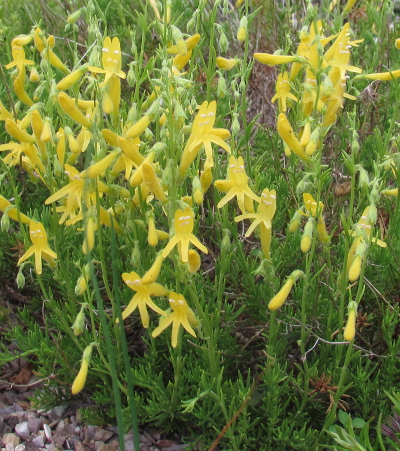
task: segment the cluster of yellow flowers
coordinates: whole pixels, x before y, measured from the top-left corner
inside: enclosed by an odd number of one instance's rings
[[[301,159],[308,168],[313,168],[313,159],[320,159],[323,141],[330,127],[336,120],[345,98],[355,100],[354,96],[346,93],[347,71],[360,74],[355,78],[365,78],[375,80],[389,80],[400,76],[400,71],[372,74],[362,74],[361,68],[350,65],[350,49],[364,40],[351,40],[350,24],[346,23],[337,35],[324,37],[322,33],[322,21],[317,21],[308,30],[305,26],[300,34],[300,41],[295,55],[255,53],[254,58],[260,62],[271,66],[279,64],[291,64],[290,72],[284,71],[277,76],[276,93],[270,101],[278,101],[278,111],[277,130],[283,142],[286,155],[294,154]],[[330,244],[330,237],[327,232],[323,215],[324,204],[309,193],[305,192],[303,196],[303,206],[296,212],[289,225],[289,232],[297,232],[303,216],[308,216],[300,246],[303,253],[309,253],[315,232],[322,243]],[[372,228],[376,221],[376,206],[372,204],[365,210],[352,235],[355,237],[348,255],[346,273],[350,282],[355,282],[360,276],[362,262],[372,242],[382,247],[387,245],[380,240],[372,237]],[[282,306],[296,280],[304,275],[302,271],[295,270],[278,293],[269,303],[269,309],[274,310]],[[344,333],[345,339],[351,341],[355,335],[355,317],[358,304],[350,300],[348,323]],[[294,102],[298,103],[297,118],[301,125],[296,134],[288,118],[288,108],[294,106]],[[398,189],[383,190],[380,194],[397,195]],[[343,12],[348,12],[355,3],[349,1]],[[295,89],[299,92],[296,95],[290,91]],[[327,43],[331,43],[330,47],[325,51]],[[304,72],[304,80],[299,78]]]

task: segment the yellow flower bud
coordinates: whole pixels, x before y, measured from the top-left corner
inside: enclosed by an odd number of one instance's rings
[[[247,35],[247,31],[245,27],[241,27],[238,29],[237,36],[238,41],[242,42],[245,41]]]
[[[13,84],[14,90],[14,91],[21,102],[25,104],[30,107],[34,104],[33,100],[29,97],[25,90],[23,83],[19,77],[16,77]]]
[[[48,142],[52,141],[52,135],[51,126],[49,120],[45,120],[43,125],[43,129],[41,134],[40,136],[40,140],[45,143]]]
[[[69,116],[76,122],[83,126],[87,128],[91,128],[91,122],[86,116],[82,114],[78,107],[75,103],[74,99],[70,97],[63,92],[58,93],[58,100],[61,107],[65,112]]]
[[[86,65],[72,72],[61,80],[57,85],[57,89],[61,91],[65,90],[69,88],[79,81],[82,76],[84,75],[87,70],[87,66]]]
[[[8,118],[5,121],[5,127],[8,134],[22,143],[26,143],[33,144],[36,142],[34,137],[23,130],[12,120],[12,119]]]
[[[236,66],[236,65],[238,62],[238,60],[236,59],[228,59],[221,57],[217,57],[216,62],[218,68],[224,70],[229,70]]]
[[[361,256],[359,255],[355,255],[355,256],[351,265],[350,265],[348,277],[350,282],[352,282],[356,281],[359,277],[361,272],[362,260]]]
[[[147,284],[154,283],[157,279],[161,270],[163,259],[161,251],[157,256],[153,264],[149,270],[144,275],[141,280],[142,284]]]
[[[304,229],[304,233],[302,238],[300,247],[302,252],[305,253],[309,252],[312,242],[312,237],[314,225],[314,218],[310,217],[308,220]]]
[[[79,372],[74,381],[71,390],[72,394],[75,395],[79,393],[83,389],[86,382],[89,365],[89,361],[84,359],[85,360],[82,360],[81,366]]]
[[[205,193],[211,185],[213,180],[212,172],[211,167],[207,166],[209,167],[205,167],[203,171],[201,172],[200,177],[201,188],[204,194]]]
[[[300,277],[304,276],[303,272],[299,270],[294,270],[281,289],[271,300],[268,305],[269,310],[275,310],[281,307],[286,300],[294,284],[298,279]]]
[[[302,147],[306,147],[310,140],[311,136],[311,122],[308,120],[307,120],[304,127],[301,137],[299,142]]]
[[[289,232],[293,233],[297,231],[300,225],[301,220],[303,217],[303,216],[300,211],[296,211],[294,215],[289,224]]]
[[[188,255],[188,269],[190,273],[194,273],[198,271],[201,265],[201,259],[199,254],[194,250],[189,250]]]
[[[134,125],[127,131],[126,135],[126,139],[129,139],[134,138],[142,134],[148,126],[150,124],[150,120],[148,115],[145,115]]]
[[[344,338],[346,341],[350,341],[354,339],[356,331],[356,325],[357,309],[357,305],[355,301],[351,301],[349,304],[348,309],[348,318],[346,326],[344,332]]]
[[[292,151],[300,158],[304,161],[309,161],[309,157],[305,152],[299,141],[295,135],[291,126],[284,113],[280,113],[278,117],[277,128],[279,134],[282,139],[285,143],[290,149]]]
[[[157,246],[158,242],[158,237],[156,231],[155,223],[154,218],[152,211],[149,211],[146,215],[148,219],[148,244],[153,247]]]
[[[34,83],[38,83],[40,80],[40,76],[36,68],[32,68],[30,72],[30,81]]]
[[[396,39],[395,43],[395,47],[400,50],[400,38]]]
[[[83,355],[81,366],[79,371],[73,383],[71,390],[72,394],[75,395],[79,393],[83,389],[86,382],[89,365],[91,358],[93,347],[97,343],[90,343],[85,349]]]

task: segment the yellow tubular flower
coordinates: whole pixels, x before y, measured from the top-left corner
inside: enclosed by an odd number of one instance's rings
[[[257,213],[247,213],[234,218],[235,222],[241,221],[245,219],[255,219],[251,225],[246,232],[245,237],[249,237],[253,232],[257,226],[263,223],[267,229],[271,229],[271,221],[276,211],[276,190],[270,190],[267,188],[263,190],[263,191],[260,197]]]
[[[231,156],[229,160],[228,175],[228,180],[219,180],[215,181],[214,186],[219,190],[227,193],[220,201],[217,206],[217,208],[221,208],[229,201],[236,196],[240,210],[244,214],[246,213],[245,202],[247,197],[260,203],[260,198],[254,194],[248,185],[248,178],[245,170],[243,157],[239,156],[237,160],[235,157]]]
[[[44,122],[42,132],[40,136],[40,141],[44,142],[44,143],[52,141],[52,134],[50,122],[47,118]]]
[[[389,72],[366,74],[359,75],[353,78],[356,79],[365,78],[373,80],[389,81],[393,79],[393,78],[396,79],[400,77],[400,69]]]
[[[164,257],[165,259],[177,244],[182,261],[186,263],[188,259],[189,244],[191,243],[202,251],[207,254],[208,252],[207,248],[194,236],[192,232],[194,227],[194,213],[190,207],[186,207],[183,211],[179,209],[176,210],[174,218],[174,228],[176,234],[172,237],[167,245],[162,252],[163,259]]]
[[[86,73],[88,65],[86,65],[72,72],[61,80],[56,86],[58,90],[65,90],[69,88],[79,81],[84,74]]]
[[[6,121],[4,120],[9,119],[13,120],[13,117],[10,112],[6,109],[1,101],[0,102],[0,121]]]
[[[221,147],[227,152],[231,153],[230,146],[224,141],[230,137],[230,132],[226,129],[217,129],[213,128],[216,118],[216,111],[217,105],[215,100],[209,103],[206,100],[200,107],[192,126],[192,132],[187,142],[181,158],[181,161],[179,170],[181,175],[184,175],[186,171],[195,158],[202,147],[204,146],[206,154],[206,167],[213,167],[214,163],[211,142]]]
[[[91,358],[93,347],[97,343],[90,343],[85,349],[84,351],[80,369],[75,379],[71,388],[72,395],[76,395],[83,389],[86,382],[88,371],[89,365]]]
[[[186,47],[186,51],[184,55],[181,56],[184,56],[196,46],[200,40],[201,37],[200,34],[196,34],[191,36],[184,41]],[[177,45],[175,45],[167,48],[167,53],[171,54],[175,54],[175,55],[180,53]]]
[[[31,124],[34,135],[36,140],[37,146],[38,146],[41,153],[42,157],[45,157],[47,153],[46,151],[46,147],[41,137],[43,130],[44,125],[39,110],[36,109],[32,112],[31,117]]]
[[[271,300],[268,305],[269,310],[275,310],[281,307],[284,303],[289,295],[292,288],[294,284],[300,277],[304,276],[303,271],[295,270],[289,277],[281,289]]]
[[[131,139],[137,137],[143,133],[150,123],[150,120],[149,115],[145,115],[128,130],[126,134],[126,139]]]
[[[103,82],[98,85],[102,88],[106,86],[111,76],[114,75],[120,78],[125,79],[126,75],[121,69],[122,62],[121,57],[120,43],[119,39],[115,36],[111,41],[111,37],[106,37],[103,43],[102,54],[102,61],[103,69],[91,66],[87,68],[92,72],[105,74],[105,78]]]
[[[228,59],[221,57],[217,57],[216,60],[216,64],[219,69],[224,70],[229,70],[236,66],[239,61],[240,60],[234,59]]]
[[[74,121],[82,125],[87,128],[91,128],[91,122],[86,116],[82,114],[78,107],[75,103],[75,100],[63,92],[58,93],[58,100],[61,107],[67,115],[71,117]]]
[[[188,305],[183,295],[173,292],[169,292],[169,302],[172,309],[172,313],[169,313],[165,318],[161,318],[159,326],[154,329],[151,335],[155,338],[163,332],[168,326],[172,324],[171,344],[174,349],[177,346],[179,329],[182,324],[185,330],[195,337],[197,337],[191,325],[196,326],[199,324],[192,309]]]
[[[25,90],[23,83],[19,77],[16,77],[13,84],[14,90],[14,91],[21,102],[22,102],[28,106],[32,106],[34,104],[33,100],[29,97]]]
[[[61,167],[65,166],[64,165],[65,156],[66,142],[64,129],[61,126],[56,134],[58,138],[58,143],[56,149],[57,156]]]
[[[12,220],[17,221],[21,220],[22,223],[29,224],[32,220],[21,212],[18,213],[18,209],[11,204],[7,199],[0,195],[0,210],[4,213],[7,209],[7,214]]]
[[[42,257],[49,263],[51,267],[55,266],[54,259],[57,259],[57,254],[48,247],[47,240],[47,234],[43,226],[40,222],[32,221],[30,223],[30,238],[33,244],[23,256],[18,261],[17,265],[19,265],[30,257],[34,254],[35,256],[35,267],[37,274],[42,274]]]
[[[8,118],[5,121],[5,127],[8,134],[22,143],[34,144],[36,141],[34,137],[23,130],[12,120],[12,119]]]
[[[199,254],[194,250],[189,250],[188,257],[188,269],[190,273],[194,273],[198,271],[200,269],[201,263],[201,259]]]
[[[123,273],[122,278],[127,285],[136,293],[132,298],[122,314],[122,318],[125,320],[138,307],[143,327],[148,329],[149,323],[149,315],[147,310],[147,306],[161,315],[166,315],[165,311],[161,309],[151,300],[150,296],[166,296],[169,292],[158,283],[143,283],[143,281],[136,272]]]
[[[147,237],[149,245],[154,247],[157,246],[158,242],[158,236],[157,236],[153,212],[150,209],[150,211],[146,213],[147,218],[148,222],[148,237]]]
[[[201,172],[200,177],[201,188],[204,194],[205,193],[211,185],[213,180],[212,172],[211,167],[207,167],[205,166],[204,170]]]
[[[289,76],[286,71],[283,73],[279,74],[276,85],[276,90],[277,92],[270,101],[273,103],[279,98],[279,112],[287,112],[287,98],[297,102],[297,98],[289,92],[290,90]]]
[[[299,141],[295,135],[291,126],[287,119],[286,115],[284,113],[280,113],[278,117],[277,128],[279,134],[282,139],[287,145],[290,149],[293,152],[300,158],[304,161],[308,162],[310,160],[308,155],[305,152]]]
[[[83,358],[80,369],[77,376],[76,377],[71,388],[71,391],[73,395],[75,395],[79,393],[84,387],[86,382],[89,365],[89,360]]]
[[[46,58],[51,65],[59,69],[64,73],[66,74],[70,73],[70,70],[65,66],[57,55],[53,52],[52,48],[53,48],[55,44],[55,40],[54,36],[50,35],[48,38],[48,46],[46,54]]]
[[[344,332],[343,336],[346,341],[350,341],[354,339],[356,331],[357,308],[357,304],[355,301],[351,301],[349,302],[348,311],[348,318],[346,326]]]
[[[277,55],[261,53],[256,53],[253,55],[255,59],[264,64],[266,64],[270,66],[273,66],[278,64],[282,64],[294,62],[295,60],[299,58],[295,56],[281,55]]]
[[[162,265],[163,261],[162,253],[159,253],[150,269],[149,269],[141,279],[143,284],[148,285],[146,284],[154,283],[157,279],[161,270]]]
[[[148,188],[161,203],[165,204],[168,200],[161,185],[160,180],[157,176],[153,165],[145,162],[143,162],[142,167],[142,172],[143,180]]]

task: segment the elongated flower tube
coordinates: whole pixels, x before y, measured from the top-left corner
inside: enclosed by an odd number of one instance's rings
[[[400,69],[396,70],[389,72],[375,73],[358,75],[353,79],[361,79],[365,78],[373,80],[389,81],[393,79],[396,79],[400,77]]]
[[[61,107],[65,112],[69,116],[76,122],[82,125],[87,128],[91,128],[91,122],[86,116],[82,114],[78,107],[75,103],[75,100],[63,92],[58,93],[58,100]]]
[[[161,251],[157,256],[153,264],[150,268],[141,279],[142,283],[146,285],[152,283],[154,283],[157,279],[160,273],[163,261],[164,260]]]
[[[299,270],[295,270],[288,278],[284,285],[283,285],[281,289],[271,300],[268,305],[269,310],[275,310],[281,307],[284,303],[289,295],[292,288],[295,283],[300,277],[304,277],[303,271]]]
[[[10,203],[7,199],[0,195],[0,211],[1,211],[9,216],[8,217],[14,220],[15,221],[19,221],[19,219],[22,223],[29,224],[31,221],[31,219],[22,213],[18,212],[17,208]]]
[[[7,119],[13,120],[13,116],[12,115],[5,107],[1,101],[0,102],[0,121],[4,121]]]
[[[28,106],[32,106],[34,104],[33,100],[29,97],[25,90],[23,83],[19,77],[16,77],[13,84],[14,90],[14,91],[21,102],[22,102]]]
[[[357,303],[354,301],[350,301],[348,307],[348,317],[346,325],[343,336],[346,341],[350,341],[354,339],[356,331],[357,306]]]
[[[199,323],[192,309],[188,305],[183,295],[173,292],[169,292],[169,302],[172,309],[172,312],[165,317],[161,318],[159,326],[154,329],[151,335],[155,338],[163,332],[168,326],[172,324],[171,344],[174,349],[178,343],[178,335],[180,326],[183,326],[185,330],[195,337],[197,337],[192,327],[192,325],[196,327]]]
[[[7,133],[8,133],[13,137],[22,143],[26,143],[33,144],[36,142],[34,137],[26,132],[20,128],[18,124],[16,124],[13,120],[9,118],[5,120],[5,126]]]
[[[300,58],[299,57],[286,55],[278,55],[262,53],[256,53],[253,55],[256,60],[262,63],[267,65],[272,66],[279,64],[291,63],[292,62],[296,61]]]
[[[83,178],[87,178],[92,179],[97,177],[105,171],[111,164],[116,157],[122,151],[118,150],[115,150],[98,162],[90,166],[85,170],[80,173],[80,177]]]
[[[217,57],[216,60],[216,64],[219,69],[228,71],[229,70],[236,66],[239,61],[240,60],[234,59],[228,59],[221,57]]]
[[[131,139],[137,137],[143,133],[150,123],[150,120],[149,115],[145,115],[129,129],[126,134],[126,139]]]
[[[35,255],[35,267],[37,274],[42,274],[42,257],[48,262],[51,267],[54,267],[55,265],[54,259],[57,259],[57,254],[49,248],[47,241],[47,234],[42,223],[31,220],[30,225],[30,233],[29,231],[30,238],[33,244],[27,251],[19,260],[17,264],[19,265],[23,262],[27,260],[30,256]]]
[[[299,141],[295,135],[291,126],[285,114],[281,112],[278,117],[277,128],[279,134],[282,139],[287,145],[290,149],[293,152],[300,158],[307,163],[310,160],[308,155],[305,152]]]
[[[186,207],[183,211],[181,209],[177,209],[175,213],[174,220],[175,235],[171,238],[169,242],[162,252],[163,259],[164,257],[165,259],[177,244],[179,253],[183,262],[187,263],[188,259],[189,244],[191,243],[202,251],[207,254],[208,252],[207,248],[194,236],[192,232],[194,227],[194,213],[190,207]]]
[[[88,372],[89,364],[91,359],[93,347],[98,344],[93,342],[86,347],[84,351],[80,369],[72,385],[71,390],[72,394],[75,395],[79,393],[84,388],[86,381]]]
[[[86,65],[79,68],[72,72],[61,80],[57,85],[57,89],[61,91],[67,89],[71,87],[80,80],[82,76],[86,73],[88,66]]]

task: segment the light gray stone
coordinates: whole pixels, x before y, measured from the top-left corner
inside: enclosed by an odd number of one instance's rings
[[[16,434],[12,433],[7,433],[3,435],[2,439],[3,445],[12,444],[14,447],[20,444],[20,439]]]
[[[26,440],[30,438],[30,432],[28,428],[28,422],[26,421],[20,423],[15,426],[15,431],[18,436],[24,440]]]
[[[44,447],[44,437],[42,436],[39,436],[35,437],[32,441],[33,444],[38,447]]]

